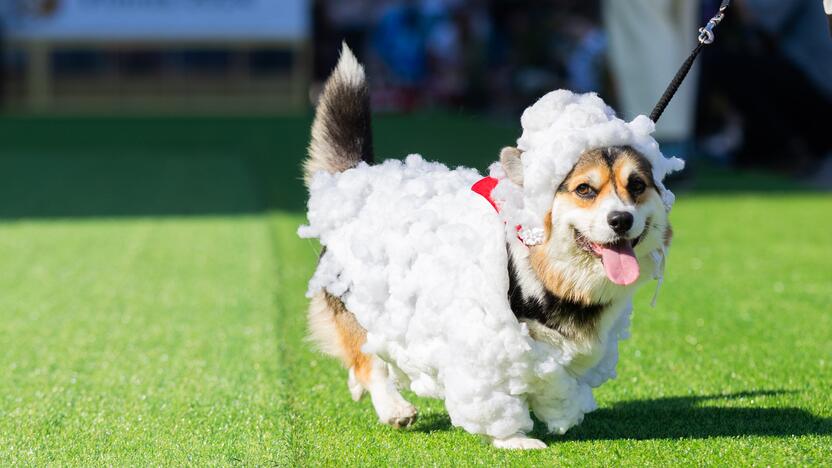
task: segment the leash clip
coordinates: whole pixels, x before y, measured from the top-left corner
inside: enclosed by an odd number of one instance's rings
[[[721,9],[715,16],[710,19],[706,26],[699,29],[700,34],[698,39],[701,44],[709,45],[713,43],[715,39],[715,35],[714,30],[725,17],[724,10]]]
[[[726,12],[730,5],[731,0],[723,0],[719,9],[716,15],[711,18],[705,27],[699,29],[698,45],[694,49],[680,68],[654,108],[650,115],[650,119],[654,122],[658,121],[665,109],[681,85],[691,68],[696,58],[704,47],[714,42],[715,37],[714,30],[724,18]]]

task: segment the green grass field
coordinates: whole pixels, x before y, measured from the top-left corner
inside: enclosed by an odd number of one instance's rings
[[[827,465],[832,464],[832,197],[765,175],[701,169],[699,189],[682,195],[672,215],[677,234],[657,308],[649,308],[650,287],[637,296],[632,338],[623,343],[618,378],[595,391],[601,408],[564,437],[545,437],[551,448],[531,454],[491,449],[477,437],[452,427],[440,401],[412,398],[422,412],[416,426],[400,432],[378,424],[368,400],[353,404],[346,389],[346,374],[335,361],[315,353],[305,340],[305,284],[313,269],[319,247],[294,235],[303,218],[304,194],[297,169],[307,140],[308,118],[193,119],[130,119],[6,118],[0,122],[0,446],[0,465],[402,465]],[[514,128],[458,116],[430,114],[379,119],[376,128],[378,154],[391,157],[418,151],[430,158],[482,167],[517,136]]]

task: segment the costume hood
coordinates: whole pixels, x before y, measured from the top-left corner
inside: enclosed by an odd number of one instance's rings
[[[594,93],[576,94],[566,90],[557,90],[547,94],[524,111],[521,120],[523,132],[516,145],[522,152],[523,188],[508,181],[498,162],[491,167],[491,175],[501,180],[493,195],[502,201],[502,210],[508,226],[521,226],[519,234],[525,244],[534,245],[543,242],[543,219],[551,207],[553,194],[569,174],[581,155],[588,150],[611,146],[630,146],[645,156],[652,166],[654,181],[668,212],[675,201],[674,194],[662,184],[666,175],[684,168],[684,161],[678,158],[664,156],[652,135],[656,124],[643,114],[628,122],[616,117],[615,112]]]

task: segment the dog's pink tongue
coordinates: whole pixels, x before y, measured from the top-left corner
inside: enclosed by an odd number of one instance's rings
[[[630,241],[622,241],[612,245],[601,245],[595,246],[597,250],[601,255],[604,268],[607,276],[614,283],[620,285],[629,285],[633,283],[638,279],[640,274],[639,265],[632,247]]]

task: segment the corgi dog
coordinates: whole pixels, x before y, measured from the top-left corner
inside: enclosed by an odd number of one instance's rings
[[[402,396],[398,387],[409,382],[416,393],[444,398],[453,424],[488,437],[495,447],[513,449],[545,448],[545,443],[526,434],[531,430],[530,410],[555,433],[563,433],[595,407],[589,389],[606,379],[588,377],[606,359],[617,359],[617,331],[628,319],[633,293],[651,277],[640,270],[656,263],[655,252],[664,253],[673,237],[666,206],[649,157],[630,145],[610,145],[583,150],[569,173],[549,194],[548,210],[537,220],[543,228],[539,241],[527,244],[510,232],[483,198],[499,209],[500,203],[491,199],[490,188],[470,190],[481,176],[470,170],[453,170],[410,158],[407,163],[374,164],[368,87],[362,67],[345,45],[339,63],[323,89],[312,127],[308,158],[304,164],[305,180],[311,194],[309,220],[320,216],[326,202],[332,218],[359,212],[371,226],[410,226],[398,237],[379,228],[370,241],[351,228],[332,228],[332,237],[315,234],[325,244],[316,277],[329,278],[325,286],[310,289],[311,303],[308,313],[310,336],[322,351],[341,360],[348,371],[348,389],[356,402],[367,391],[380,421],[397,429],[413,425],[418,410]],[[445,284],[460,283],[454,251],[467,249],[465,244],[430,251],[431,274],[416,275],[419,254],[425,249],[412,234],[426,224],[424,236],[441,240],[444,219],[421,212],[458,202],[482,219],[495,253],[476,260],[478,265],[493,257],[493,283],[486,291],[498,291],[500,297],[486,300],[474,295],[466,302],[456,302],[453,311],[431,316],[430,307],[442,308],[442,301],[433,297]],[[492,352],[473,343],[494,344],[503,327],[522,337],[522,350],[545,349],[563,368],[547,380],[514,380],[518,374],[542,372],[534,363],[513,367],[510,361],[526,354],[512,354],[510,345],[499,345],[494,358],[481,356]],[[500,184],[521,189],[524,185],[524,150],[513,147],[504,148],[494,166],[501,177]],[[440,314],[463,313],[464,304],[489,304],[502,302],[511,319],[459,321]],[[402,301],[388,301],[386,295],[397,295],[409,279],[433,286],[415,288]],[[423,199],[413,203],[395,202],[397,194],[409,190]],[[411,260],[398,261],[390,244],[411,252]],[[374,263],[366,275],[360,274],[363,262]],[[314,197],[335,186],[342,187],[342,191]],[[421,168],[418,176],[408,176],[411,167]],[[488,374],[492,364],[495,374],[506,373],[505,378]],[[395,209],[384,210],[387,203],[399,203]],[[462,335],[468,342],[454,345]],[[460,299],[452,292],[447,301]],[[562,393],[548,394],[551,387]],[[380,276],[370,281],[363,277]]]

